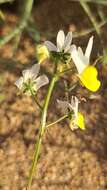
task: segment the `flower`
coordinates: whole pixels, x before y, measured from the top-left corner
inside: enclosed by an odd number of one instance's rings
[[[57,46],[56,46],[51,42],[49,41],[45,41],[45,44],[49,50],[49,51],[60,52],[65,51],[63,52],[68,52],[69,51],[71,47],[72,37],[72,32],[68,32],[67,36],[65,37],[64,31],[62,30],[60,30],[57,35],[57,41],[56,39],[57,43]]]
[[[64,114],[68,114],[68,118],[70,119],[69,125],[72,130],[79,128],[83,130],[85,129],[84,118],[83,114],[82,113],[78,111],[78,107],[79,101],[77,97],[73,96],[72,95],[71,102],[70,104],[68,101],[65,101],[57,100],[59,107],[62,111]]]
[[[85,53],[84,55],[83,52],[81,48],[79,47],[78,46],[78,50],[75,45],[73,47],[71,52],[71,56],[74,62],[79,74],[78,76],[80,80],[85,87],[91,91],[95,92],[96,91],[98,90],[101,84],[99,80],[97,78],[98,74],[97,70],[94,66],[90,65],[89,66],[90,60],[90,56],[93,44],[93,35],[89,40]]]
[[[71,56],[70,52],[72,51],[72,46],[74,45],[71,45],[72,39],[72,32],[68,32],[67,36],[66,37],[63,30],[60,30],[57,35],[57,37],[56,44],[58,45],[54,45],[52,42],[48,41],[45,41],[44,43],[45,45],[51,53],[51,54],[55,60],[56,60],[62,64],[62,63],[66,63],[70,62],[71,58]]]
[[[46,46],[44,45],[37,45],[36,50],[36,54],[38,62],[41,63],[47,59],[49,58],[49,52]]]
[[[31,93],[36,93],[39,88],[47,84],[49,81],[46,75],[44,75],[37,77],[38,74],[40,69],[40,65],[38,64],[33,65],[30,69],[23,70],[22,73],[22,77],[19,78],[15,83],[15,84],[20,90],[26,94],[31,95]]]

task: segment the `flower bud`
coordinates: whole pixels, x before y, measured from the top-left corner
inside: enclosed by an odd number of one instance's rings
[[[50,57],[49,54],[49,52],[46,46],[44,45],[37,45],[36,50],[36,56],[39,63],[41,63]]]

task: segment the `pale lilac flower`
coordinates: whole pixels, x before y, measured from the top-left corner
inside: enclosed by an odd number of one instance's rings
[[[48,77],[45,75],[44,75],[37,77],[40,69],[40,65],[38,64],[33,65],[30,69],[23,70],[22,73],[22,77],[19,78],[15,83],[16,86],[23,92],[29,95],[31,95],[31,90],[34,94],[35,93],[39,90],[38,89],[45,85],[49,82]]]
[[[44,43],[50,52],[51,51],[56,52],[60,52],[69,53],[71,51],[72,47],[71,45],[72,41],[72,32],[68,32],[67,36],[65,37],[64,31],[62,30],[60,30],[57,35],[56,44],[58,45],[54,45],[52,42],[48,41],[44,41],[46,42]]]

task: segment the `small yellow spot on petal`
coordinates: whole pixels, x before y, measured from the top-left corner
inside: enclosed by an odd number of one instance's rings
[[[49,58],[49,52],[47,48],[45,47],[47,46],[42,45],[38,45],[36,48],[36,54],[38,62],[41,63],[47,59]]]
[[[85,70],[84,68],[84,70],[79,76],[80,80],[85,87],[91,91],[95,92],[96,91],[98,90],[101,84],[101,83],[97,78],[98,74],[97,69],[93,66],[87,66]]]

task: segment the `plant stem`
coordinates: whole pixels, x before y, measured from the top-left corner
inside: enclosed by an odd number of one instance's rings
[[[37,100],[37,95],[34,94],[31,88],[30,87],[30,91],[33,99],[40,109],[42,110],[42,108],[41,103],[40,105],[38,98]]]
[[[68,90],[69,93],[71,91],[79,84],[78,81],[74,83]]]
[[[74,34],[74,38],[78,38],[89,34],[95,31],[95,28],[89,28],[91,29],[84,30],[80,32],[78,32]],[[106,19],[103,21],[99,24],[98,23],[98,28],[102,28],[106,23],[107,25],[107,19]]]
[[[27,24],[28,19],[30,16],[34,0],[25,0],[25,6],[23,12],[23,16],[22,14],[21,20],[18,26],[13,30],[11,31],[13,32],[11,32],[2,38],[0,40],[0,47],[11,40],[11,39],[21,33],[26,26]]]
[[[65,115],[61,117],[57,120],[56,121],[51,123],[47,125],[46,124],[46,128],[48,128],[57,123],[58,123],[68,117],[67,113],[66,115]]]
[[[81,0],[86,3],[87,2],[88,3],[92,3],[104,5],[107,5],[107,4],[106,0]],[[76,2],[80,2],[80,0],[70,0]]]
[[[80,0],[80,4],[88,16],[94,27],[99,37],[100,37],[100,27],[99,29],[98,24],[96,20],[96,19],[92,13],[88,5],[85,1],[81,0]]]
[[[11,3],[15,0],[0,0],[0,4],[7,3]]]
[[[105,51],[103,47],[104,47],[104,43],[102,39],[101,33],[101,29],[98,27],[99,25],[96,19],[91,11],[91,10],[87,3],[82,0],[80,0],[80,4],[88,16],[90,20],[93,25],[93,27],[94,27],[96,32],[100,39],[101,44],[103,52],[104,55],[105,53]]]
[[[54,74],[50,83],[49,86],[45,99],[43,109],[41,115],[41,122],[40,126],[39,135],[37,142],[35,144],[35,148],[33,160],[32,165],[30,172],[28,181],[27,190],[30,190],[31,188],[32,181],[33,177],[34,171],[36,171],[38,159],[40,154],[40,150],[42,142],[43,136],[45,131],[46,123],[47,112],[50,99],[53,89],[55,84],[58,79],[58,76],[55,74]]]
[[[69,68],[63,71],[58,73],[59,75],[59,76],[68,72],[74,70],[71,68]]]
[[[35,146],[34,150],[35,148],[33,159],[31,168],[29,174],[28,184],[26,189],[29,190],[31,189],[31,185],[33,177],[34,172],[34,170],[36,174],[37,162],[39,157],[40,151],[42,140],[42,136],[39,136],[37,142],[36,141]]]

